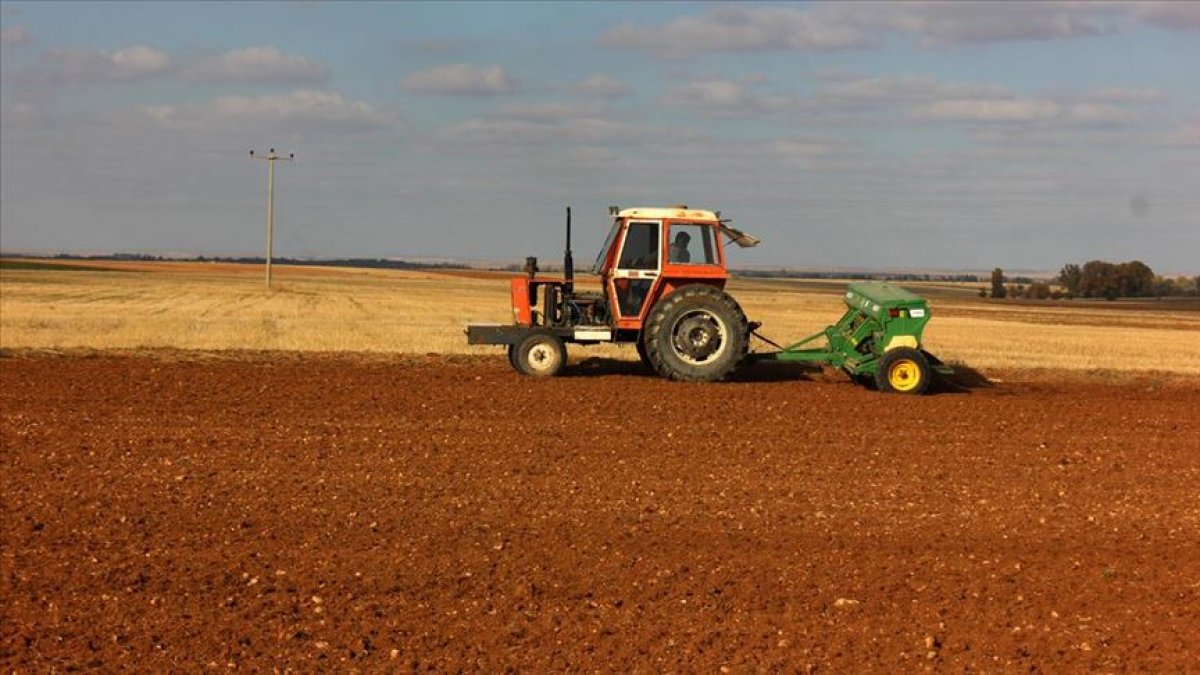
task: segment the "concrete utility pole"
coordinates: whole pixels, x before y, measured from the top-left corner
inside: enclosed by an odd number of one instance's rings
[[[268,179],[268,192],[266,234],[266,286],[270,291],[272,279],[271,271],[273,236],[274,194],[274,180],[275,162],[279,160],[288,161],[293,161],[295,157],[294,153],[290,153],[287,157],[278,156],[274,148],[270,148],[267,156],[256,156],[254,149],[250,150],[251,159],[260,159],[268,162],[269,166]]]

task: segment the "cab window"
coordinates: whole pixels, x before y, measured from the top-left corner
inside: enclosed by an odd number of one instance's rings
[[[671,223],[668,232],[668,262],[676,264],[711,265],[717,263],[712,236],[713,227],[709,225],[696,223]]]
[[[649,270],[658,269],[659,241],[659,223],[645,222],[633,222],[628,225],[618,267],[622,269]]]
[[[591,269],[592,274],[599,274],[603,268],[608,258],[608,254],[615,241],[620,229],[620,222],[614,222],[602,248],[601,248],[596,260]]]

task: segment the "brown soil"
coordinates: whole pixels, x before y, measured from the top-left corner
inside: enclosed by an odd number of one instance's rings
[[[871,393],[837,378],[761,368],[730,384],[676,384],[645,376],[635,364],[591,360],[550,381],[519,377],[500,359],[302,357],[178,360],[140,356],[65,357],[18,355],[0,359],[3,492],[0,666],[41,673],[79,668],[194,671],[206,667],[311,670],[615,670],[909,672],[926,667],[956,671],[1179,671],[1194,668],[1200,614],[1200,384],[1192,382],[1016,382],[913,399]]]

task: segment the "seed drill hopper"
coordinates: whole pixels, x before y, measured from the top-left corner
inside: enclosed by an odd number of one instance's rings
[[[836,324],[786,347],[761,338],[780,349],[775,352],[750,354],[751,359],[828,364],[841,369],[859,384],[874,384],[882,391],[919,394],[927,389],[934,373],[945,376],[951,375],[954,371],[921,347],[923,329],[932,316],[926,300],[904,289],[886,283],[861,282],[850,284],[844,296],[847,311]]]

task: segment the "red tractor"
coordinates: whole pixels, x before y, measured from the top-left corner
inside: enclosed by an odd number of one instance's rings
[[[746,356],[752,327],[738,303],[723,290],[728,278],[723,237],[743,247],[755,246],[760,240],[728,226],[718,212],[693,209],[680,205],[667,208],[609,208],[614,223],[591,271],[600,277],[601,292],[576,291],[570,240],[570,208],[567,209],[567,239],[562,278],[539,277],[536,258],[526,258],[526,276],[510,279],[514,323],[510,325],[467,325],[468,343],[506,345],[511,364],[518,372],[535,376],[552,376],[559,373],[566,361],[566,343],[593,344],[609,342],[634,343],[643,362],[660,375],[676,380],[709,381],[726,378]]]

